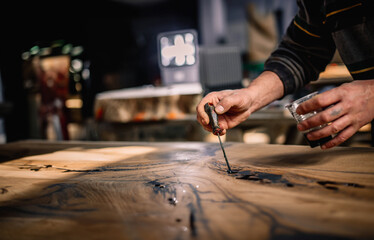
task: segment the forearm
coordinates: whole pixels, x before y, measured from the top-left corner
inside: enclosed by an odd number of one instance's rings
[[[284,88],[283,83],[277,74],[273,72],[269,71],[265,71],[259,75],[247,88],[248,91],[252,97],[252,104],[250,108],[251,112],[254,112],[264,107],[274,101],[284,96]]]

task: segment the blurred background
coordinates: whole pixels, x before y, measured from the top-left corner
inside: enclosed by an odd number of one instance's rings
[[[76,1],[62,1],[42,1],[1,3],[1,9],[8,17],[2,14],[1,24],[0,67],[0,142],[4,143],[25,139],[108,141],[217,141],[216,137],[203,130],[196,120],[195,106],[203,96],[211,91],[245,87],[262,71],[264,62],[276,46],[297,11],[296,0],[196,0],[182,1],[160,0],[118,0]],[[275,102],[253,115],[239,126],[229,131],[224,140],[252,143],[306,144],[302,135],[296,131],[294,121],[284,107],[288,102],[314,91],[324,91],[352,79],[337,53],[331,63],[315,82],[311,83],[299,92]],[[370,145],[370,134],[371,128],[370,123],[345,144],[364,146]]]

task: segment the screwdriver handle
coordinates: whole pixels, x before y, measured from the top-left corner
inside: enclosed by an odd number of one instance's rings
[[[209,118],[209,123],[212,128],[213,132],[213,134],[217,135],[218,134],[222,131],[218,124],[218,116],[216,112],[215,113],[215,108],[212,103],[207,103],[204,105],[204,109],[207,114],[208,114]]]

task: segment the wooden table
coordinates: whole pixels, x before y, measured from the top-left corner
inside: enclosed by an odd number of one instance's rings
[[[221,150],[216,143],[189,142],[171,143],[111,142],[50,142],[29,140],[0,145],[0,239],[205,239],[374,239],[374,149],[339,147],[325,151],[305,146],[267,145],[250,145],[242,143],[225,143],[226,152],[232,168],[236,173],[228,175]]]

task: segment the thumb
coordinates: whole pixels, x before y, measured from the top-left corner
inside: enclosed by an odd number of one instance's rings
[[[218,114],[222,114],[228,111],[234,106],[237,104],[238,98],[237,94],[232,94],[230,95],[225,97],[220,100],[217,104],[215,108],[216,113]]]
[[[225,112],[225,108],[219,103],[220,104],[217,104],[215,108],[215,112],[218,114],[223,114]]]

